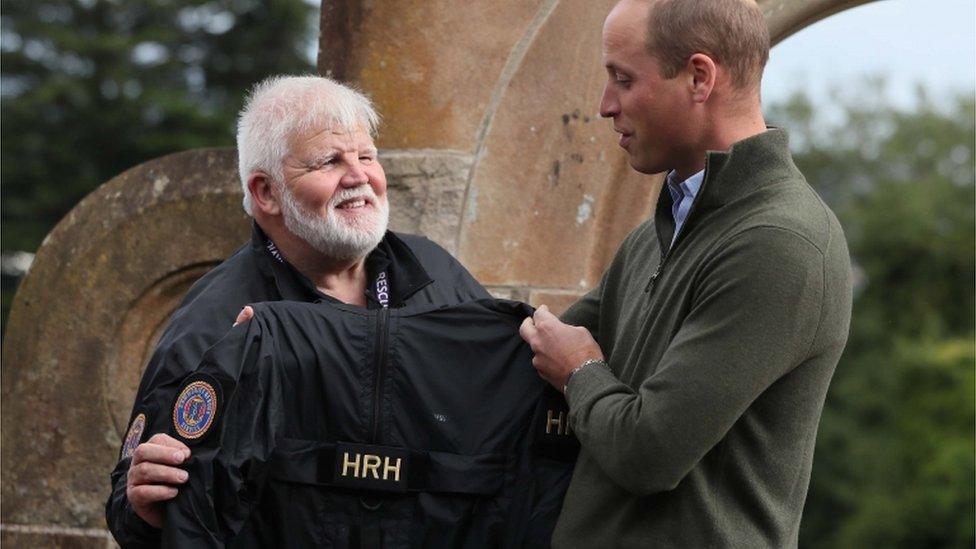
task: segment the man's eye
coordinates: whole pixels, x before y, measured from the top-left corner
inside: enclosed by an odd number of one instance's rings
[[[359,157],[360,161],[367,164],[372,162],[374,161],[374,157],[368,155],[364,155]]]
[[[614,76],[614,80],[619,84],[629,84],[630,80],[627,76],[619,74],[615,74]]]

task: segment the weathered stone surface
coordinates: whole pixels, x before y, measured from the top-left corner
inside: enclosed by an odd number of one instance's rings
[[[331,7],[323,12],[323,29],[329,30],[320,46],[320,67],[339,70],[343,78],[356,82],[372,96],[387,122],[380,133],[379,145],[384,148],[425,148],[473,151],[487,111],[491,109],[493,95],[504,88],[504,74],[510,55],[518,56],[518,45],[537,13],[556,0],[499,0],[458,3],[451,0],[338,0],[344,8]],[[350,37],[335,31],[328,17],[345,19],[351,27]]]
[[[390,210],[390,228],[398,231],[424,235],[436,242],[452,253],[456,253],[466,185],[473,162],[473,156],[449,152],[427,151],[381,151],[381,159],[387,175]]]
[[[23,532],[3,530],[0,534],[0,545],[6,549],[109,549],[117,546],[111,538],[107,531],[99,535],[75,535],[63,533],[39,532]]]
[[[625,153],[618,147],[609,122],[598,117],[598,104],[606,76],[600,61],[602,20],[614,1],[570,0],[560,2],[538,31],[507,89],[492,123],[474,172],[466,206],[460,246],[461,259],[485,284],[538,286],[580,290],[593,284],[624,235],[648,214],[659,187],[660,178],[640,176],[628,167]]]
[[[241,196],[236,171],[236,156],[232,150],[201,150],[168,156],[133,168],[99,188],[79,204],[47,237],[13,302],[3,354],[2,416],[3,522],[25,524],[45,523],[79,527],[103,527],[103,506],[107,493],[107,475],[115,462],[144,359],[162,325],[190,285],[201,274],[234,251],[248,237],[248,222],[240,207]]]
[[[771,40],[774,45],[800,30],[826,17],[844,10],[873,1],[874,0],[759,0],[758,2],[762,9],[770,30]]]
[[[486,288],[491,295],[496,298],[522,301],[526,301],[527,290],[523,288],[508,286],[486,286]]]
[[[563,313],[571,305],[582,296],[586,292],[570,291],[531,290],[528,293],[527,303],[537,308],[542,305],[546,305],[554,314],[559,315]]]

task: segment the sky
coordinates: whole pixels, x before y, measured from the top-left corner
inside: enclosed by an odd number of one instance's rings
[[[976,0],[880,0],[841,12],[822,20],[787,38],[772,49],[764,77],[763,90],[764,103],[779,102],[798,89],[805,89],[817,104],[829,100],[828,90],[833,86],[850,88],[871,75],[883,75],[888,82],[888,96],[895,105],[910,107],[914,102],[916,84],[922,81],[933,97],[943,97],[955,92],[972,92],[976,87]]]

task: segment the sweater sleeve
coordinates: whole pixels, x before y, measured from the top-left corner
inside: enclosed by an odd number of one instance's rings
[[[598,342],[599,340],[598,333],[600,306],[600,298],[602,293],[603,281],[569,307],[560,317],[561,321],[567,324],[585,327]]]
[[[570,306],[560,317],[561,321],[567,324],[586,328],[607,353],[606,347],[599,336],[601,321],[601,311],[605,310],[611,315],[616,305],[604,301],[606,288],[613,285],[613,280],[618,280],[627,273],[629,259],[636,245],[643,247],[643,243],[649,239],[655,239],[653,221],[649,219],[631,231],[621,243],[612,261],[602,275],[600,280],[594,288]],[[635,259],[639,264],[644,262],[644,257],[639,257]],[[659,253],[656,247],[650,250],[651,255]],[[603,317],[602,321],[609,320]]]
[[[571,424],[583,447],[619,486],[639,496],[672,490],[724,436],[754,400],[773,383],[807,358],[820,325],[824,287],[824,256],[818,248],[798,234],[775,227],[757,227],[730,237],[700,269],[689,312],[657,365],[642,366],[653,373],[635,388],[618,380],[608,369],[592,367],[581,370],[570,381],[567,394],[571,409]]]

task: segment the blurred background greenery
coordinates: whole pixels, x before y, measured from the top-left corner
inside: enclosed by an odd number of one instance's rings
[[[301,0],[236,0],[209,3],[187,0],[153,0],[136,2],[93,0],[4,0],[0,17],[0,184],[2,190],[0,248],[5,255],[18,251],[34,252],[48,232],[78,202],[101,183],[142,162],[174,152],[201,147],[231,147],[234,143],[236,115],[242,104],[244,90],[270,74],[315,72],[314,62],[308,57],[317,42],[318,8]],[[2,319],[6,321],[17,279],[17,256],[9,256],[2,282]]]
[[[920,88],[914,109],[908,111],[863,98],[885,97],[880,80],[845,95],[834,94],[841,116],[834,122],[826,121],[802,93],[767,109],[770,122],[790,128],[796,162],[813,186],[830,202],[845,229],[856,270],[856,291],[850,339],[831,385],[819,432],[810,491],[801,529],[801,547],[974,547],[974,515],[974,433],[976,352],[974,348],[974,256],[976,227],[974,181],[974,96],[969,93],[935,105]]]
[[[838,369],[825,407],[801,535],[802,547],[972,547],[976,545],[974,435],[976,428],[974,257],[976,242],[974,151],[976,106],[972,91],[933,100],[921,86],[911,107],[886,101],[884,80],[878,79],[832,95],[829,110],[802,93],[767,106],[769,122],[790,129],[797,162],[811,183],[834,208],[846,230],[857,271],[856,296],[850,342]],[[268,74],[312,72],[318,8],[300,0],[237,0],[208,4],[179,0],[110,3],[93,0],[39,1],[7,0],[0,15],[0,161],[3,269],[1,322],[5,322],[19,277],[18,252],[34,253],[47,233],[78,201],[108,179],[145,160],[190,148],[233,145],[234,118],[242,102],[242,91]]]

